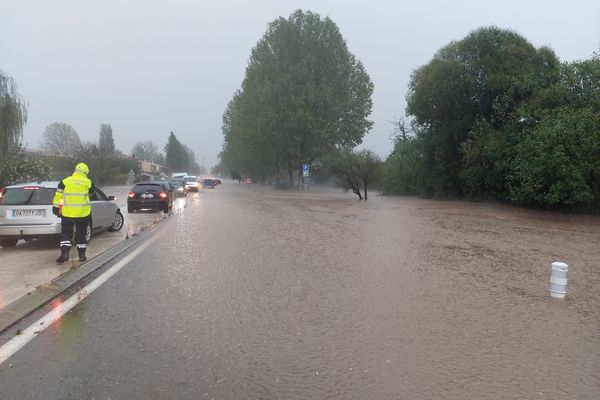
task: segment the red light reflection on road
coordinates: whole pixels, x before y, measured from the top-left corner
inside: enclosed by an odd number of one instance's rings
[[[63,302],[63,301],[60,297],[56,297],[58,298],[53,299],[51,303],[50,302],[51,308],[52,318],[54,322],[52,326],[52,332],[56,332],[60,331],[62,324],[62,318],[60,318]]]
[[[131,221],[129,221],[127,229],[127,237],[131,237],[135,234],[137,229],[137,225],[135,222]]]

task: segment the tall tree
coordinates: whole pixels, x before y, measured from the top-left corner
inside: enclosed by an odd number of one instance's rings
[[[171,172],[182,171],[186,171],[188,167],[189,163],[189,159],[188,154],[185,149],[181,142],[177,139],[176,135],[171,131],[168,140],[164,150],[166,155],[165,160],[168,168]]]
[[[22,136],[22,129],[27,120],[27,110],[26,103],[17,91],[16,84],[13,78],[7,75],[0,69],[0,159],[4,159],[19,143]]]
[[[98,146],[95,146],[88,144],[86,148],[88,154],[88,161],[95,158],[96,172],[95,170],[96,181],[101,184],[110,182],[114,177],[117,171],[117,166],[115,161],[116,152],[111,124],[101,124],[99,134]]]
[[[199,165],[196,159],[195,153],[194,152],[191,148],[184,144],[182,144],[184,149],[187,156],[187,160],[188,164],[186,170],[193,174],[198,175],[203,174],[207,171],[204,167]]]
[[[321,18],[318,14],[297,10],[288,19],[280,18],[269,24],[267,31],[252,51],[241,90],[237,92],[225,111],[223,128],[225,139],[222,158],[230,161],[228,167],[241,170],[245,173],[264,175],[276,175],[281,169],[296,170],[303,163],[310,162],[340,146],[354,146],[360,143],[364,135],[373,125],[368,118],[371,112],[373,85],[361,62],[350,52],[336,24],[330,18]],[[232,160],[236,160],[239,166],[234,166]]]
[[[42,140],[41,147],[47,154],[67,159],[71,161],[78,157],[78,156],[81,151],[82,145],[77,131],[69,124],[62,122],[54,122],[47,126],[44,131]]]
[[[98,148],[101,153],[108,156],[113,156],[116,150],[114,141],[112,128],[110,124],[102,124],[100,128],[99,135],[99,139]]]
[[[135,143],[132,149],[132,155],[138,159],[154,163],[160,164],[164,163],[164,156],[158,151],[158,147],[151,141],[142,141]]]

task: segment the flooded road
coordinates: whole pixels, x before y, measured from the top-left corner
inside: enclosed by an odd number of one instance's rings
[[[367,202],[358,202],[352,196],[330,191],[288,192],[228,183],[204,193],[182,212],[162,224],[158,241],[83,303],[24,348],[0,368],[0,398],[86,398],[357,399],[598,399],[600,392],[600,218],[529,211],[504,206],[374,196]],[[567,300],[549,298],[549,265],[558,259],[570,264]]]
[[[33,291],[39,286],[47,284],[72,268],[76,268],[80,265],[73,253],[69,262],[58,265],[55,260],[59,254],[58,237],[50,237],[46,239],[30,241],[20,240],[16,247],[0,248],[0,309]],[[137,234],[166,217],[163,212],[137,212],[131,215],[127,211],[127,195],[129,190],[129,186],[112,186],[101,188],[108,194],[116,197],[115,202],[119,207],[124,219],[124,226],[120,231],[114,232],[104,231],[93,235],[87,254],[90,259],[132,236]],[[176,198],[173,203],[173,213],[179,213],[200,193],[191,193],[185,198]]]

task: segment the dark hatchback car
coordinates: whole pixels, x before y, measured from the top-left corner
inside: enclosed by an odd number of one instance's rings
[[[128,213],[132,213],[138,210],[158,210],[168,214],[171,211],[173,202],[173,196],[170,184],[165,181],[160,181],[156,182],[143,182],[135,184],[131,189],[128,195],[127,204]]]

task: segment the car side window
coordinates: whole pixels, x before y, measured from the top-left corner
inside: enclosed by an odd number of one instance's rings
[[[96,190],[93,190],[89,195],[90,201],[97,201],[99,200],[97,194]]]
[[[100,190],[101,189],[95,188],[96,196],[97,196],[97,200],[105,201],[109,201],[108,200],[107,196]]]

